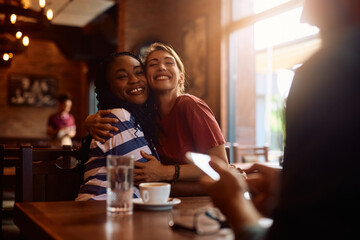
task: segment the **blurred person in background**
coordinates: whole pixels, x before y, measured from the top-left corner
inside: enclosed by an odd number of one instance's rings
[[[55,148],[59,148],[65,145],[72,145],[72,139],[76,134],[76,127],[74,118],[72,114],[70,114],[71,109],[72,105],[72,100],[68,94],[60,94],[57,98],[58,104],[58,108],[57,112],[53,114],[48,118],[47,129],[47,134],[51,139],[51,147]]]

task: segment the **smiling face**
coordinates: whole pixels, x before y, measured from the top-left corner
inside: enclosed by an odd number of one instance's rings
[[[123,100],[136,104],[144,104],[148,97],[148,88],[146,79],[144,71],[141,66],[140,62],[134,58],[130,56],[124,56],[116,57],[109,65],[107,71],[107,79],[112,92],[118,97]]]
[[[146,73],[149,85],[153,89],[155,93],[158,92],[171,92],[177,95],[179,91],[179,85],[184,83],[184,74],[180,71],[174,58],[171,54],[166,51],[162,50],[158,50],[149,54],[147,58],[146,65]]]

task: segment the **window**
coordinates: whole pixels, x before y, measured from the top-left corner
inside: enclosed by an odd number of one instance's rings
[[[96,97],[94,81],[92,81],[91,83],[90,81],[89,90],[89,114],[93,114],[97,112],[98,110],[97,106],[98,102],[98,101]]]
[[[263,12],[270,9],[285,3],[290,2],[290,0],[254,0],[254,13],[257,14],[261,12]]]
[[[224,31],[223,42],[225,38],[228,54],[228,90],[227,137],[229,142],[247,145],[270,146],[270,159],[275,159],[276,154],[281,154],[283,147],[283,137],[284,123],[283,112],[286,98],[290,88],[294,72],[301,64],[319,48],[320,42],[317,28],[300,22],[302,8],[301,1],[295,0],[229,0],[231,5],[231,22],[223,26],[229,31]]]

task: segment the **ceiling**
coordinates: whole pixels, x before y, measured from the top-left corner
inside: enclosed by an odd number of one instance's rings
[[[45,10],[51,8],[54,13],[54,17],[51,23],[55,25],[60,25],[76,27],[83,27],[85,26],[98,16],[100,15],[114,5],[116,0],[47,0]],[[22,0],[29,3],[29,7],[37,11],[40,9],[39,4],[39,0]]]

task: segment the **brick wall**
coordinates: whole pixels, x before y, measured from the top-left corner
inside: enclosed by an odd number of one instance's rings
[[[78,136],[83,136],[85,133],[82,123],[88,112],[87,93],[88,95],[86,75],[87,68],[85,63],[67,60],[64,56],[53,42],[42,40],[31,39],[30,45],[25,53],[15,55],[9,68],[0,68],[0,138],[46,138],[46,125],[48,116],[52,113],[56,111],[56,107],[22,107],[9,105],[7,101],[8,89],[8,81],[9,75],[14,73],[23,74],[45,75],[54,76],[57,80],[58,92],[68,91],[73,97],[73,104],[72,113],[75,117],[78,129]]]
[[[160,41],[168,43],[172,45],[180,56],[184,57],[184,34],[183,30],[184,26],[194,21],[200,17],[206,18],[207,22],[207,45],[208,53],[206,61],[206,66],[207,72],[206,76],[207,86],[207,95],[203,98],[214,112],[217,119],[220,120],[220,64],[221,18],[221,0],[153,0],[149,1],[145,0],[127,0],[119,2],[119,13],[118,50],[135,50],[142,45],[150,41]],[[191,71],[186,71],[190,81],[193,73]],[[189,63],[184,61],[186,69],[189,70]],[[194,55],[198,54],[194,51]]]

